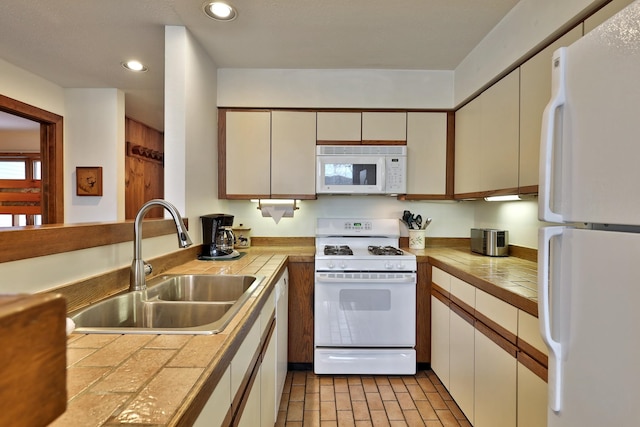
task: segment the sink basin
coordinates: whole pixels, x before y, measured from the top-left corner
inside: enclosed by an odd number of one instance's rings
[[[76,324],[75,332],[82,333],[154,334],[214,334],[220,332],[233,318],[255,289],[262,282],[263,277],[249,276],[200,275],[164,275],[151,280],[147,290],[130,292],[109,298],[72,314],[71,318]]]
[[[176,276],[162,276],[157,280],[155,285],[150,285],[147,291],[147,295],[151,298],[156,296],[159,300],[172,301],[215,301],[219,302],[232,301],[238,301],[256,281],[256,276],[236,275],[178,275]]]

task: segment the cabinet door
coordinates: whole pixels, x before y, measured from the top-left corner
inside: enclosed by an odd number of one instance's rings
[[[288,368],[288,310],[289,288],[289,279],[288,270],[285,270],[283,275],[276,284],[276,339],[277,343],[276,360],[276,405],[275,409],[276,417],[283,390]]]
[[[276,395],[276,350],[277,348],[276,335],[272,334],[271,338],[263,355],[260,378],[260,407],[260,420],[261,418],[260,426],[265,427],[273,427],[275,423],[277,415],[277,406],[279,403],[279,399]]]
[[[518,361],[517,368],[517,376],[518,380],[517,391],[517,427],[547,427],[547,413],[548,391],[547,382],[523,364]]]
[[[405,143],[407,138],[407,116],[405,112],[362,112],[362,140],[363,144],[378,144]]]
[[[455,116],[455,165],[454,178],[455,194],[473,193],[481,190],[480,174],[482,165],[480,160],[481,146],[480,140],[481,98],[476,98],[458,110]]]
[[[407,116],[407,133],[406,137],[407,143],[407,194],[412,195],[446,195],[447,161],[447,113],[427,113],[409,112]]]
[[[267,111],[227,111],[226,116],[226,195],[244,196],[248,198],[270,198],[270,185],[271,167],[270,163],[271,113]]]
[[[519,122],[519,69],[516,69],[481,94],[481,157],[481,190],[488,191],[507,189],[516,189],[518,185]]]
[[[431,323],[432,327],[431,336],[431,368],[436,374],[444,386],[450,390],[450,350],[449,352],[450,342],[449,334],[450,328],[450,320],[449,307],[439,299],[431,295]]]
[[[288,331],[289,329],[288,348],[288,357],[289,363],[298,364],[303,364],[305,368],[311,369],[311,365],[313,361],[314,327],[313,307],[314,305],[313,297],[314,279],[314,262],[289,262],[289,269],[290,281],[288,310],[289,314]]]
[[[326,143],[343,144],[360,144],[361,140],[362,116],[361,112],[317,112],[317,134],[316,138],[318,144]]]
[[[520,101],[520,142],[519,165],[519,186],[522,193],[537,193],[540,143],[543,111],[551,97],[551,60],[554,51],[560,47],[567,46],[580,38],[582,33],[582,29],[579,25],[529,60],[521,66]]]
[[[271,116],[271,191],[272,197],[281,198],[300,198],[300,196],[310,196],[315,198],[315,158],[316,136],[316,113],[309,112],[272,111]]]
[[[227,369],[219,381],[200,414],[194,423],[192,427],[216,427],[221,426],[231,406],[230,379],[230,368]]]
[[[470,422],[474,424],[474,332],[473,319],[470,315],[463,313],[452,305],[452,309],[450,313],[450,386],[449,390],[451,395]]]
[[[475,400],[474,427],[512,427],[516,425],[517,391],[517,362],[515,356],[515,346],[512,355],[506,351],[480,331],[475,330],[475,368],[474,372],[475,384]]]
[[[259,368],[247,398],[246,399],[244,407],[238,423],[237,424],[238,427],[252,427],[261,426],[261,375],[260,368]]]

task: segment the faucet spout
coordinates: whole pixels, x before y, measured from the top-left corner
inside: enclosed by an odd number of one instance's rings
[[[134,223],[134,252],[130,275],[130,291],[137,291],[146,289],[146,281],[145,276],[151,272],[151,266],[142,260],[142,231],[141,233],[143,219],[148,210],[155,206],[160,206],[166,209],[171,215],[175,223],[179,246],[185,248],[193,244],[186,230],[183,220],[175,206],[161,199],[154,199],[147,202],[141,207],[136,216]]]

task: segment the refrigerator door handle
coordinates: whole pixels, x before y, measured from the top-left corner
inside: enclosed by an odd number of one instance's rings
[[[554,138],[556,134],[556,112],[566,103],[565,78],[566,48],[561,48],[555,51],[552,61],[552,96],[550,101],[544,110],[541,134],[539,174],[539,219],[550,222],[564,222],[563,216],[559,213],[553,211],[551,207],[552,186],[553,156],[555,146],[557,142]]]
[[[561,343],[553,338],[552,333],[550,309],[550,245],[552,237],[561,235],[566,227],[560,226],[554,227],[539,228],[538,277],[539,290],[538,306],[540,330],[543,339],[549,350],[548,366],[549,406],[554,412],[559,412],[562,405],[562,357],[563,353]]]

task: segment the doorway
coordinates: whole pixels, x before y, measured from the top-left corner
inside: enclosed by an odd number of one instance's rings
[[[63,162],[63,117],[39,108],[5,96],[0,94],[0,111],[31,120],[40,124],[40,146],[41,178],[40,199],[42,224],[64,223]]]

